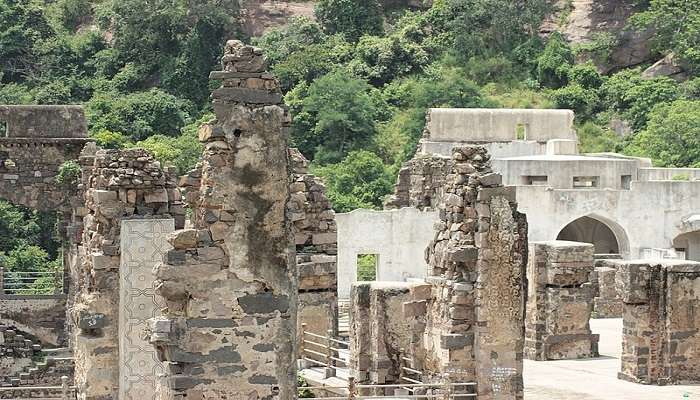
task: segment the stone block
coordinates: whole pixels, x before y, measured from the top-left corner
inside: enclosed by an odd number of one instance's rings
[[[182,230],[177,230],[169,234],[167,238],[168,242],[177,250],[188,249],[197,247],[198,242],[199,232],[195,229],[180,229]]]
[[[151,190],[145,193],[144,198],[145,203],[168,203],[168,191],[164,187],[160,189]]]

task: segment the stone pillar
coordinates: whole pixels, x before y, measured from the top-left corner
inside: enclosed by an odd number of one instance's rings
[[[278,81],[264,71],[265,62],[260,50],[235,41],[228,41],[222,61],[224,71],[212,72],[211,78],[222,81],[223,85],[212,94],[216,120],[200,128],[199,137],[204,146],[200,177],[185,177],[199,181],[199,194],[188,193],[187,201],[194,204],[194,228],[174,232],[169,240],[174,249],[168,252],[163,263],[156,268],[158,292],[165,298],[167,307],[164,318],[152,321],[151,342],[156,346],[167,369],[160,390],[160,399],[296,399],[296,371],[295,348],[298,287],[291,228],[286,212],[290,175],[287,150],[286,116],[282,107]]]
[[[624,304],[623,315],[623,335],[620,379],[644,384],[700,384],[700,289],[700,263],[681,260],[639,260],[637,261],[614,261],[618,268],[618,279]]]
[[[360,282],[352,285],[351,292],[350,335],[350,367],[351,375],[356,377],[356,382],[367,384],[391,384],[399,382],[401,363],[400,357],[408,355],[401,353],[401,349],[407,349],[410,343],[410,330],[402,316],[405,302],[410,301],[410,289],[417,284],[403,282]],[[378,389],[372,394],[393,394],[393,388],[386,390]]]
[[[616,282],[617,264],[609,262],[612,259],[621,259],[622,256],[602,258],[598,258],[602,255],[595,254],[594,271],[590,275],[595,294],[593,309],[593,318],[622,318],[622,313],[623,305],[620,292]]]
[[[528,286],[527,313],[525,325],[526,332],[525,355],[530,360],[551,360],[596,357],[598,353],[598,344],[599,336],[591,333],[589,322],[593,305],[593,289],[588,277],[593,270],[593,258],[594,248],[592,244],[562,241],[551,241],[547,242],[530,242],[529,259],[527,268]]]
[[[435,237],[426,250],[426,255],[430,268],[427,280],[431,287],[418,288],[413,292],[404,317],[411,327],[411,352],[423,367],[425,379],[430,381],[477,382],[476,392],[480,399],[523,399],[522,360],[524,301],[523,284],[527,247],[527,227],[525,217],[516,211],[515,187],[501,187],[501,176],[492,172],[486,149],[480,146],[458,147],[453,150],[453,168],[443,188],[439,210],[440,218],[435,227]]]
[[[289,152],[293,173],[290,189],[289,214],[293,227],[296,249],[296,262],[299,275],[299,288],[297,328],[301,340],[301,324],[306,324],[306,331],[326,336],[329,331],[337,335],[338,306],[337,293],[337,228],[330,200],[326,197],[325,188],[321,180],[308,172],[308,161],[296,148],[290,148]],[[315,358],[313,354],[306,354],[307,357]]]
[[[78,242],[75,253],[71,258],[72,298],[69,314],[75,327],[71,334],[75,361],[75,380],[79,400],[103,400],[119,398],[119,318],[126,308],[126,304],[120,304],[120,268],[121,252],[120,237],[122,220],[161,219],[175,219],[175,226],[181,228],[184,223],[184,210],[180,201],[180,195],[170,174],[147,151],[139,149],[123,150],[101,150],[80,156],[83,168],[80,188],[86,203],[74,209],[73,218],[82,218],[82,224],[77,223],[70,227],[68,237]]]

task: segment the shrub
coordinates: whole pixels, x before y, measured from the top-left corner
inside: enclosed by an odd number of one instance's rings
[[[58,173],[55,179],[58,184],[68,186],[76,185],[79,181],[81,173],[81,167],[76,161],[72,160],[68,160],[63,163],[59,168]]]

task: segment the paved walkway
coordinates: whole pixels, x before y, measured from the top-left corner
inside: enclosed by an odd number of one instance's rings
[[[596,359],[580,360],[548,361],[542,362],[525,360],[524,373],[525,399],[530,400],[685,400],[683,394],[688,393],[691,400],[700,400],[700,386],[657,386],[636,384],[616,379],[620,366],[622,319],[592,319],[591,324],[592,332],[600,334],[599,348],[601,357]]]

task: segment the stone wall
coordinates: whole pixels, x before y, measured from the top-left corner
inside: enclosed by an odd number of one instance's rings
[[[424,250],[433,237],[432,227],[438,216],[437,211],[421,211],[415,208],[404,208],[402,209],[381,211],[357,209],[350,212],[337,214],[336,219],[338,227],[338,296],[342,299],[349,299],[351,284],[357,280],[358,272],[358,255],[367,254],[376,254],[376,281],[405,281],[426,278],[428,266],[424,260]]]
[[[178,227],[184,225],[184,210],[174,180],[147,151],[138,149],[124,150],[99,150],[93,153],[86,150],[80,159],[83,170],[80,187],[84,196],[85,206],[75,208],[72,224],[68,230],[70,238],[74,241],[68,258],[71,262],[71,286],[70,316],[75,329],[71,338],[75,360],[75,380],[81,400],[102,400],[118,398],[119,356],[119,334],[118,323],[120,311],[119,293],[120,247],[121,221],[129,219],[147,219],[174,218]]]
[[[289,169],[286,128],[288,119],[282,106],[278,80],[264,72],[265,64],[261,51],[237,41],[228,41],[222,61],[223,71],[212,72],[211,77],[223,82],[212,94],[216,120],[200,129],[198,138],[204,145],[201,172],[183,179],[192,179],[192,187],[199,183],[199,194],[189,190],[186,200],[193,205],[193,228],[175,231],[169,240],[174,249],[168,252],[163,263],[156,267],[158,291],[166,301],[165,317],[152,321],[151,341],[157,348],[167,370],[159,394],[159,399],[296,399],[296,367],[295,350],[298,286],[291,225],[286,213],[286,205],[289,198]]]
[[[595,257],[594,271],[590,274],[590,280],[594,288],[595,294],[593,308],[593,316],[596,318],[622,318],[623,303],[621,299],[621,295],[616,278],[617,268],[618,264],[609,260],[621,259],[620,255],[612,255],[608,254],[604,255],[596,254]]]
[[[411,299],[410,291],[413,284],[402,282],[360,282],[353,284],[351,292],[350,333],[350,362],[349,367],[351,375],[355,377],[357,383],[372,384],[392,384],[399,383],[402,362],[401,357],[406,357],[405,349],[409,349],[411,332],[410,327],[402,317],[403,311],[403,304]],[[394,387],[390,389],[377,389],[370,394],[393,394]]]
[[[308,161],[297,149],[291,148],[289,153],[293,173],[290,188],[290,199],[288,203],[288,212],[293,225],[296,249],[296,261],[299,277],[298,320],[297,329],[300,333],[304,323],[307,331],[324,336],[331,332],[334,336],[337,332],[338,307],[337,274],[337,227],[330,200],[325,196],[325,187],[321,180],[308,172]]]
[[[404,315],[412,330],[410,350],[418,368],[424,370],[424,378],[431,381],[476,382],[479,399],[523,399],[522,362],[524,301],[523,287],[527,248],[527,224],[524,216],[516,211],[515,189],[501,186],[500,175],[491,172],[488,153],[482,146],[456,147],[453,152],[454,169],[447,178],[439,210],[440,220],[436,222],[434,239],[425,251],[430,267],[429,286],[415,291],[405,308],[411,311]]]
[[[620,379],[647,384],[677,384],[700,383],[700,321],[698,317],[700,313],[700,263],[691,261],[671,260],[661,260],[655,261],[640,260],[636,261],[616,261],[623,304],[623,336]]]
[[[599,336],[591,333],[589,322],[593,306],[594,290],[589,281],[589,276],[593,270],[593,261],[594,248],[592,244],[564,241],[530,242],[527,271],[528,291],[525,325],[526,338],[524,352],[526,358],[534,360],[552,360],[585,358],[598,356],[598,344]]]
[[[78,106],[0,106],[0,124],[7,130],[6,135],[0,138],[0,197],[13,203],[42,211],[71,211],[70,201],[77,195],[74,191],[57,184],[56,179],[60,166],[67,160],[77,160],[84,145],[91,140],[87,138],[86,122],[82,107]]]
[[[395,209],[405,207],[414,207],[423,210],[431,210],[436,208],[440,200],[440,195],[445,183],[446,176],[450,174],[454,163],[449,157],[435,156],[417,156],[402,165],[394,189],[394,194],[386,199],[384,209]]]
[[[66,344],[66,295],[22,295],[4,296],[0,295],[0,324],[12,325],[35,336],[45,347],[50,346],[59,347]]]
[[[9,138],[87,138],[87,125],[82,106],[58,105],[41,106],[37,105],[0,105],[0,121],[6,124],[5,136]]]

